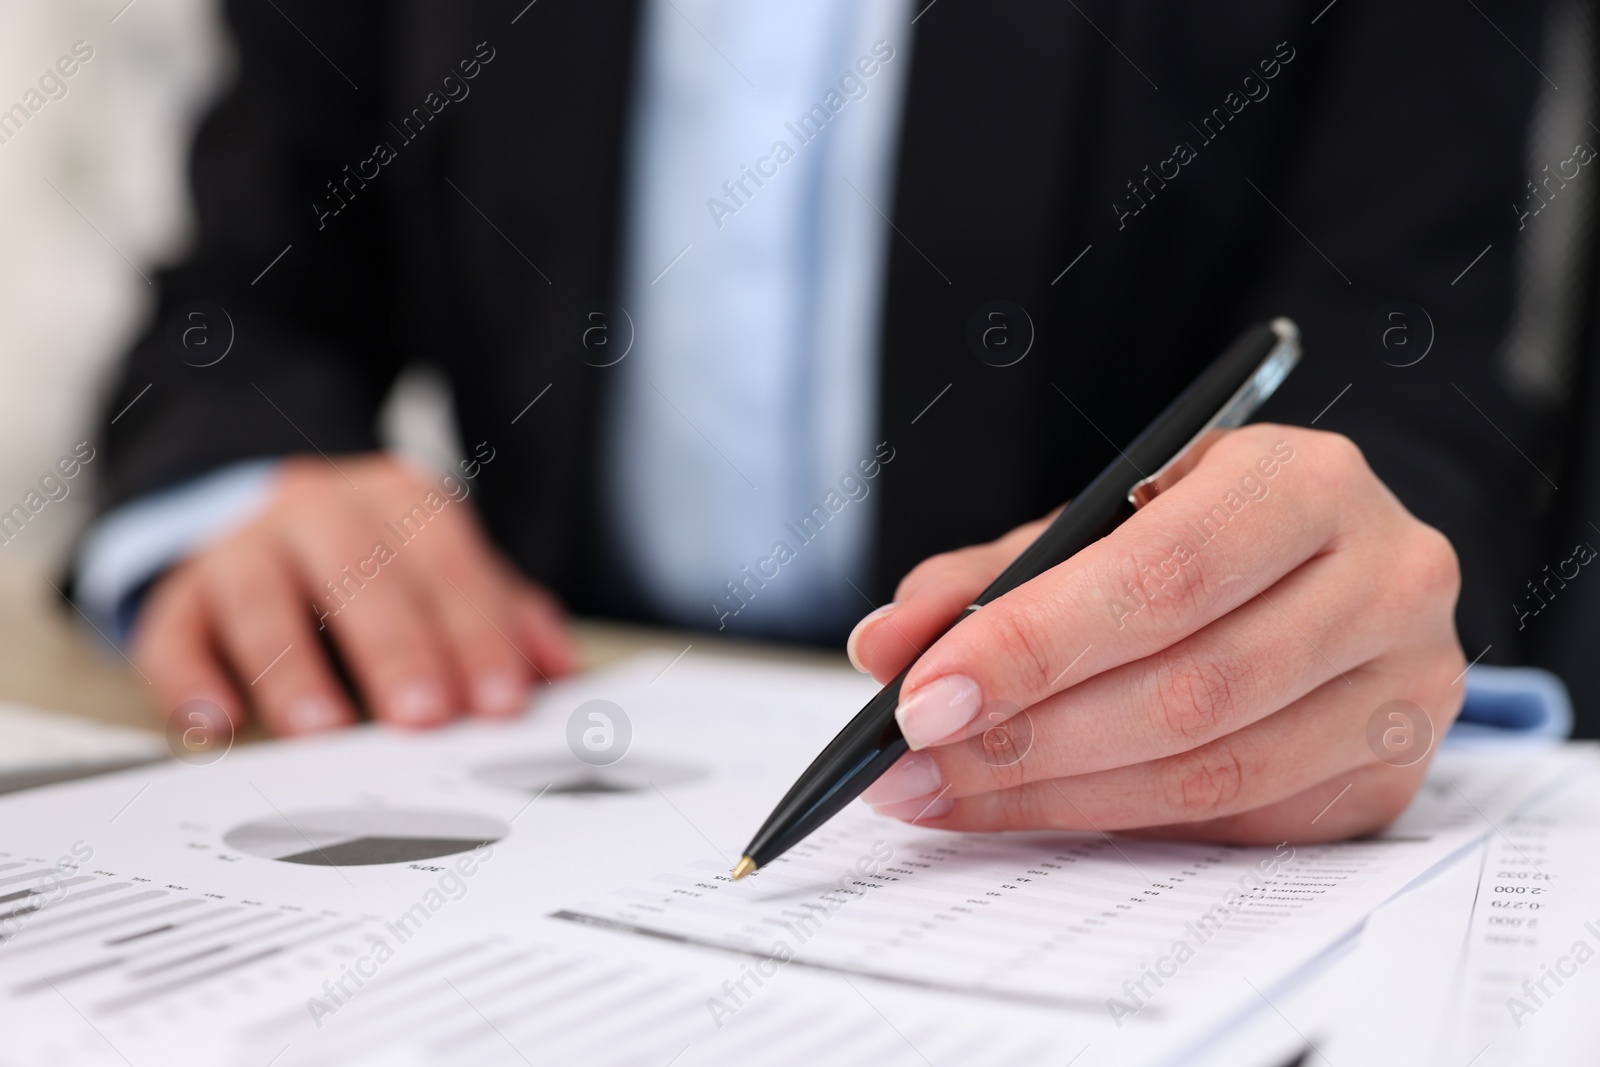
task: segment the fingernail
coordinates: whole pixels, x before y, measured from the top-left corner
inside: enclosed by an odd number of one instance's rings
[[[507,717],[517,714],[521,709],[525,697],[526,689],[513,674],[502,671],[493,671],[480,674],[473,683],[474,704],[480,714],[496,717]]]
[[[321,695],[309,695],[296,698],[286,709],[286,719],[291,732],[298,734],[320,731],[343,725],[348,721],[345,713],[332,699]]]
[[[936,762],[932,756],[925,753],[913,753],[903,757],[868,787],[860,796],[869,805],[877,806],[926,797],[938,792],[941,787],[941,776]]]
[[[855,626],[848,637],[846,649],[848,658],[855,669],[862,673],[870,673],[869,669],[862,664],[858,656],[857,647],[858,639],[866,626],[895,609],[897,605],[891,601],[874,610],[862,618]]]
[[[962,729],[976,718],[982,706],[981,692],[977,682],[962,675],[947,675],[920,688],[911,696],[902,700],[896,710],[895,715],[904,736],[913,750],[922,749]]]
[[[441,686],[434,682],[420,681],[403,684],[394,691],[389,702],[390,716],[394,721],[409,725],[425,725],[439,722],[446,717],[447,711],[444,693]]]
[[[878,814],[910,823],[916,823],[941,817],[950,813],[955,805],[955,800],[947,795],[920,798],[877,806],[875,809]]]

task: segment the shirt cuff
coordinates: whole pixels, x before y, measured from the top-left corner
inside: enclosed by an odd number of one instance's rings
[[[230,464],[211,473],[137,499],[108,512],[91,527],[78,554],[75,583],[79,607],[119,645],[127,639],[145,591],[160,574],[185,557],[212,544],[253,519],[263,510],[275,486],[280,459],[259,459]]]
[[[1570,698],[1563,682],[1554,674],[1541,668],[1476,665],[1467,671],[1465,701],[1459,719],[1449,732],[1448,739],[1453,745],[1488,740],[1522,739],[1556,741],[1566,738],[1573,728],[1573,713]]]

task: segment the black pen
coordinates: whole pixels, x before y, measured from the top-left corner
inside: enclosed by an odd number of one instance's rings
[[[952,627],[978,609],[1059,564],[1106,535],[1189,470],[1200,454],[1195,448],[1211,433],[1242,425],[1276,389],[1300,359],[1298,327],[1285,317],[1248,328],[1067,506],[1047,528],[967,608]],[[760,828],[732,873],[736,881],[771,862],[835,815],[909,750],[894,714],[909,665],[863,708],[810,765]]]

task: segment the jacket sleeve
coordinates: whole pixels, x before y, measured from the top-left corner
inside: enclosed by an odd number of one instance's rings
[[[329,455],[374,447],[376,409],[408,353],[394,321],[382,182],[352,180],[381,137],[387,27],[383,4],[369,2],[320,5],[298,0],[267,4],[234,0],[226,8],[237,51],[237,79],[204,121],[192,148],[191,177],[197,214],[197,239],[189,260],[160,274],[154,316],[126,359],[104,407],[103,432],[108,445],[101,504],[110,507],[239,460],[315,450]]]

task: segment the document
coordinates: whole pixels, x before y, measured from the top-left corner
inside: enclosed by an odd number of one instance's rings
[[[1600,771],[1597,767],[1570,786],[1510,820],[1478,849],[1474,899],[1467,912],[1450,1023],[1441,1037],[1439,1062],[1462,1053],[1481,1067],[1535,1063],[1571,1062],[1575,1054],[1591,1058],[1600,1041],[1600,946]]]
[[[1600,866],[1592,852],[1600,815],[1600,754],[1592,745],[1576,745],[1590,754],[1547,795],[1408,887],[1366,919],[1359,934],[1313,967],[1312,972],[1197,1062],[1195,1067],[1243,1063],[1282,1064],[1309,1050],[1308,1062],[1402,1067],[1584,1062],[1600,1039],[1600,1021],[1591,1010],[1600,981],[1585,986],[1572,941],[1550,932],[1584,926],[1600,898]],[[1536,1004],[1520,986],[1526,980],[1544,1004]],[[1570,973],[1549,977],[1543,963]]]
[[[1371,911],[1417,876],[1490,831],[1494,812],[1504,819],[1526,794],[1534,765],[1560,774],[1560,755],[1519,759],[1480,755],[1443,759],[1414,807],[1391,832],[1375,839],[1334,844],[1245,848],[1156,842],[1080,834],[956,835],[891,826],[865,812],[839,819],[745,883],[733,883],[713,864],[699,862],[576,908],[557,911],[554,917],[631,936],[731,951],[755,960],[1012,1005],[1026,1004],[1083,1018],[1112,1061],[1124,1061],[1130,1049],[1173,1050],[1216,1021],[1246,1015],[1305,963],[1351,932]]]
[[[0,799],[0,1063],[297,1065],[367,1063],[713,1064],[759,1053],[764,1063],[883,1063],[1168,1062],[1226,1025],[1418,874],[1481,838],[1572,762],[1560,753],[1443,758],[1412,811],[1384,839],[1339,845],[1236,849],[1077,834],[957,835],[901,825],[856,808],[747,882],[726,877],[753,827],[814,754],[874,691],[871,681],[846,672],[723,661],[691,652],[677,661],[654,657],[548,688],[524,721],[464,724],[420,735],[370,726],[317,738],[242,747],[203,767],[173,762]],[[614,761],[593,759],[591,730],[627,741]]]

